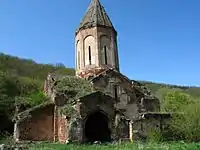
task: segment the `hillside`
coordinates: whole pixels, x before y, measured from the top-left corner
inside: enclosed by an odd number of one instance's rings
[[[7,72],[11,74],[19,76],[28,77],[40,80],[44,80],[49,72],[55,71],[60,74],[63,74],[74,75],[74,69],[72,68],[65,68],[64,65],[60,64],[50,65],[52,64],[39,64],[35,62],[32,60],[24,59],[12,56],[6,55],[2,53],[0,53],[0,71]]]
[[[57,64],[53,65],[49,64],[39,64],[31,60],[24,59],[0,53],[0,120],[1,118],[0,132],[5,131],[12,133],[13,129],[13,124],[12,119],[14,115],[15,109],[15,103],[20,105],[20,109],[26,109],[39,104],[47,100],[43,93],[42,93],[44,81],[46,78],[48,73],[54,71],[57,73],[65,75],[74,75],[75,73],[74,68],[67,68],[62,64]],[[177,89],[184,93],[186,93],[196,99],[200,99],[200,87],[188,87],[172,85],[160,84],[151,82],[139,81],[151,89],[158,97],[162,98],[162,94],[166,92],[171,89]]]
[[[75,73],[74,69],[72,68],[67,68],[62,64],[58,63],[60,64],[51,65],[53,64],[39,64],[35,62],[32,60],[24,59],[13,56],[8,55],[1,53],[0,54],[0,71],[2,72],[6,72],[10,74],[22,77],[25,77],[38,80],[39,81],[40,81],[42,85],[48,73],[54,71],[58,73],[58,74],[69,75],[74,75]],[[152,90],[152,92],[156,93],[158,91],[163,88],[171,89],[174,88],[179,89],[184,92],[189,94],[194,97],[200,97],[200,87],[196,87],[182,86],[172,85],[159,83],[155,83],[148,81],[140,81],[141,83],[145,85]]]
[[[153,93],[157,94],[160,90],[165,89],[175,89],[179,90],[184,93],[186,93],[190,95],[195,98],[200,98],[200,87],[188,86],[184,86],[172,85],[168,84],[156,83],[148,81],[139,81],[148,87],[149,88],[150,88]]]

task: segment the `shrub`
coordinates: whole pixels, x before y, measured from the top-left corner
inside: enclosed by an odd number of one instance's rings
[[[150,129],[148,132],[148,134],[147,141],[151,143],[158,143],[163,141],[162,133],[159,131],[155,129]]]
[[[200,116],[199,118],[200,110],[200,102],[192,97],[188,94],[183,93],[179,90],[175,89],[168,91],[163,95],[162,106],[162,110],[170,112],[175,112],[172,117],[171,121],[169,123],[169,127],[167,131],[169,131],[164,133],[164,138],[168,140],[176,140],[195,141],[199,141],[200,139]]]
[[[189,142],[192,141],[200,141],[200,116],[199,118],[200,110],[200,104],[199,102],[194,104],[189,104],[189,105],[182,108],[182,112],[183,110],[184,114],[178,114],[174,115],[170,124],[170,130],[172,131],[173,135],[173,136],[176,140],[179,139],[179,140],[181,139]]]
[[[175,90],[168,91],[165,95],[162,103],[162,110],[169,112],[179,112],[183,110],[182,107],[184,107],[195,102],[193,98],[189,95],[181,92],[182,91],[177,90],[173,89]]]

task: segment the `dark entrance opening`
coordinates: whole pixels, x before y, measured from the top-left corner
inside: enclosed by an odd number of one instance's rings
[[[110,142],[111,140],[111,133],[108,126],[109,119],[108,119],[107,115],[99,111],[89,115],[89,116],[86,121],[85,126],[85,135],[88,143],[89,142],[93,142],[97,141],[104,142]]]

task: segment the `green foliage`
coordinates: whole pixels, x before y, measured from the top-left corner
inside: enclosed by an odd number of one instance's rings
[[[150,143],[158,143],[163,142],[163,138],[162,133],[158,130],[154,129],[150,129],[147,134],[148,134],[147,141]]]
[[[191,96],[185,93],[182,93],[178,90],[173,90],[169,91],[165,93],[164,92],[163,99],[161,105],[161,107],[163,111],[172,112],[178,112],[182,110],[182,107],[187,106],[189,104],[191,104],[195,102]]]
[[[30,150],[36,150],[34,149],[41,150],[48,150],[52,149],[57,150],[199,150],[200,146],[200,143],[188,143],[178,142],[176,143],[136,143],[119,143],[115,144],[99,145],[81,145],[75,144],[77,145],[67,144],[69,145],[63,144],[41,144],[33,144],[29,146]]]
[[[73,107],[74,102],[79,98],[83,96],[87,95],[93,92],[94,92],[94,90],[92,84],[87,80],[73,76],[64,76],[56,81],[54,89],[61,95],[64,95],[65,99],[67,99],[68,100],[66,105],[61,108],[62,113],[63,113],[69,117],[71,117],[74,115],[76,115],[75,110]]]
[[[71,117],[70,118],[75,116],[76,118],[77,116],[77,111],[73,108],[72,104],[67,104],[61,108],[61,112],[67,116],[67,117]]]
[[[72,68],[67,68],[63,66],[65,65],[55,64],[57,65],[43,64],[39,64],[35,62],[32,60],[22,59],[17,57],[6,55],[2,53],[0,53],[0,70],[3,72],[7,72],[14,75],[26,77],[33,78],[41,81],[42,83],[45,78],[49,72],[53,72],[60,73],[66,75],[73,75],[75,74],[75,70]]]
[[[171,91],[171,89],[164,87],[166,88],[162,88],[158,89],[155,93],[156,95],[160,100],[162,102],[163,102],[167,93]]]
[[[32,106],[36,105],[46,100],[46,99],[42,93],[40,92],[41,90],[41,84],[37,80],[26,77],[23,77],[11,75],[7,73],[0,72],[0,112],[4,113],[8,113],[9,115],[14,114],[15,105],[15,101],[16,103],[25,105]]]
[[[31,95],[29,94],[34,93],[40,91],[41,91],[43,86],[40,81],[32,78],[25,77],[21,77],[19,76],[17,81],[17,85],[20,92],[20,95]]]
[[[11,145],[15,145],[15,143],[12,136],[14,135],[10,135],[12,134],[6,132],[2,132],[1,134],[0,132],[0,145],[2,143],[10,146]]]
[[[8,96],[13,97],[20,94],[20,91],[17,86],[17,78],[8,74],[9,73],[5,73],[0,71],[0,95],[10,95]]]
[[[189,142],[194,141],[192,142],[200,141],[200,116],[199,118],[200,110],[200,102],[197,103],[191,104],[190,104],[181,108],[183,113],[185,114],[178,114],[174,115],[170,124],[171,133],[173,133],[173,137],[176,139],[181,139]]]
[[[156,83],[144,81],[139,81],[142,83],[146,86],[151,89],[154,94],[156,93],[156,95],[159,94],[160,89],[166,89],[170,90],[177,89],[181,91],[183,93],[189,94],[190,95],[196,99],[196,98],[200,98],[200,87],[188,86],[182,86],[172,85],[166,84]]]
[[[176,140],[182,140],[191,142],[192,141],[199,141],[200,139],[200,116],[199,118],[200,110],[200,102],[189,95],[185,93],[182,93],[181,90],[167,90],[167,92],[163,92],[163,96],[162,94],[163,99],[161,105],[163,111],[176,112],[178,112],[177,113],[173,115],[170,124],[169,122],[169,127],[168,134],[164,135],[165,139]]]
[[[91,93],[94,91],[93,88],[92,84],[87,80],[73,76],[65,76],[61,78],[55,83],[55,90],[60,93],[65,95],[66,99],[70,100],[74,100],[78,99],[78,98]]]
[[[36,106],[45,102],[49,100],[44,94],[44,93],[37,91],[39,92],[32,93],[28,95],[25,97],[15,97],[15,103],[19,105],[28,106],[28,108],[35,106]]]
[[[13,114],[14,116],[15,104],[15,98],[7,96],[8,95],[0,95],[0,115],[7,120],[5,117],[5,116],[11,118],[12,118]]]

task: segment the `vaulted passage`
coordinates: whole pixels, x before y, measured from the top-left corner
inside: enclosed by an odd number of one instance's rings
[[[104,142],[109,142],[111,139],[110,134],[111,134],[109,129],[108,126],[108,121],[109,121],[107,116],[101,112],[97,111],[99,112],[94,113],[90,115],[89,116],[85,124],[85,135],[88,143],[89,142],[99,141]]]

